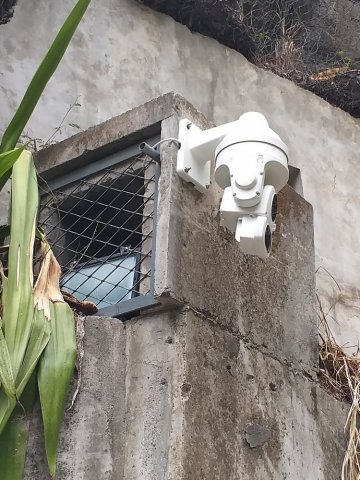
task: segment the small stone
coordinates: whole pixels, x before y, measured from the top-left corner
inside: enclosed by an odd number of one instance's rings
[[[246,433],[246,440],[252,449],[263,445],[268,442],[269,438],[270,440],[271,433],[268,429],[258,424],[255,424],[248,426],[245,431]]]
[[[186,382],[182,384],[181,389],[181,394],[183,398],[185,398],[189,397],[192,387],[189,383]]]

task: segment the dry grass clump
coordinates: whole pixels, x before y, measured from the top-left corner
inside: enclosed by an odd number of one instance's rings
[[[340,400],[348,402],[351,404],[345,427],[345,433],[347,434],[348,442],[342,468],[341,480],[360,480],[360,433],[359,429],[360,411],[360,358],[357,354],[351,355],[347,354],[342,347],[337,344],[330,330],[324,316],[322,320],[324,335],[320,335],[322,342],[320,349],[320,362],[321,382],[323,387],[331,394]]]

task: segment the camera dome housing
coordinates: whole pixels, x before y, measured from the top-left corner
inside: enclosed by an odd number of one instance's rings
[[[230,174],[239,171],[243,172],[252,171],[255,173],[261,172],[265,175],[264,180],[264,184],[270,184],[274,186],[276,192],[280,191],[287,182],[289,177],[288,164],[288,149],[286,145],[276,133],[270,128],[264,115],[256,112],[249,112],[242,115],[237,122],[233,122],[226,135],[216,148],[215,153],[216,162],[215,173],[215,179],[217,184],[223,189],[231,185]]]

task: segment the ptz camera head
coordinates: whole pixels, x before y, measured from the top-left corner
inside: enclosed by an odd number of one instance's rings
[[[265,258],[269,256],[272,244],[272,235],[276,228],[275,221],[277,210],[277,194],[285,185],[289,179],[288,162],[288,148],[279,136],[270,128],[266,119],[261,113],[249,112],[240,117],[238,121],[203,131],[187,120],[181,120],[179,127],[179,139],[181,147],[178,153],[177,171],[184,180],[192,182],[199,191],[206,192],[210,184],[210,159],[216,157],[215,178],[218,185],[225,190],[220,209],[222,222],[234,234],[243,252]]]
[[[254,112],[249,112],[242,115],[237,122],[230,123],[228,132],[216,148],[215,153],[216,162],[215,173],[215,179],[218,185],[223,189],[232,184],[232,177],[242,190],[256,193],[252,201],[249,194],[244,196],[244,201],[249,204],[254,204],[258,203],[257,187],[263,184],[273,185],[277,193],[287,182],[289,177],[288,164],[288,150],[286,145],[276,133],[270,128],[264,115]]]

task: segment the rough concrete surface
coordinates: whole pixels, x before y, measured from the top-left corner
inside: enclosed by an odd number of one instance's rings
[[[123,323],[116,319],[90,318],[85,319],[86,329],[82,387],[74,409],[66,414],[59,447],[58,479],[123,480],[334,480],[339,478],[344,450],[343,428],[348,407],[330,397],[321,390],[315,380],[266,353],[250,342],[245,343],[240,336],[227,331],[211,319],[200,315],[188,307],[184,310],[154,313]],[[39,433],[40,423],[38,414],[30,441],[30,453],[27,460],[26,480],[44,480],[48,478],[43,459],[43,450]],[[255,429],[257,438],[248,439]]]
[[[73,409],[66,411],[60,436],[57,475],[57,480],[114,480],[121,477],[124,466],[125,420],[125,405],[126,393],[125,386],[126,370],[125,351],[126,339],[124,327],[120,320],[101,317],[87,317],[85,324],[84,344],[85,354],[83,363],[81,389]],[[44,452],[39,411],[33,422],[26,467],[25,480],[47,480],[49,477],[44,460]]]
[[[146,316],[126,323],[127,343],[126,349],[127,365],[126,390],[126,439],[124,473],[124,480],[167,480],[168,459],[171,439],[172,399],[174,384],[174,378],[178,369],[181,370],[181,366],[177,364],[174,343],[178,317],[176,313],[165,313]]]
[[[315,370],[317,363],[317,323],[314,305],[315,297],[312,207],[288,186],[279,194],[279,212],[272,254],[266,261],[251,256],[243,255],[232,234],[220,225],[218,209],[222,194],[213,181],[207,195],[202,195],[189,185],[181,181],[176,172],[176,146],[165,144],[162,151],[163,158],[162,173],[159,184],[159,197],[155,289],[160,297],[165,291],[178,300],[188,302],[204,314],[210,313],[229,330],[244,335],[263,348],[283,357],[290,363],[294,362],[309,370]],[[163,138],[177,136],[178,117],[186,116],[203,127],[208,124],[182,100],[177,98],[177,114],[163,121]]]
[[[316,383],[298,371],[260,351],[252,344],[245,345],[243,341],[190,310],[186,315],[185,337],[186,359],[184,382],[188,385],[186,394],[181,393],[184,404],[184,415],[183,444],[184,456],[182,478],[189,479],[265,480],[272,479],[310,480],[339,479],[344,448],[343,426],[346,418],[346,408],[320,390]],[[253,426],[259,426],[266,436],[264,444],[251,448],[246,437]]]

